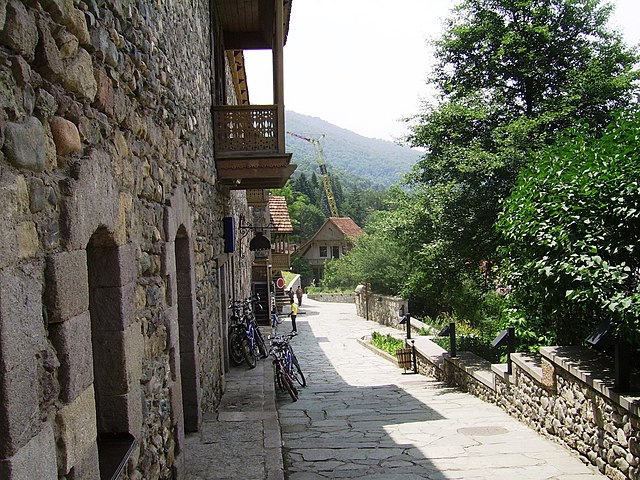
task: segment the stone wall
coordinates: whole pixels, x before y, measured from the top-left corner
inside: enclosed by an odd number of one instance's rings
[[[355,299],[357,315],[377,322],[383,325],[396,327],[400,318],[399,313],[401,310],[407,312],[407,301],[399,297],[393,297],[375,294],[366,295],[363,291],[355,293]]]
[[[439,347],[426,339],[416,341],[418,371],[443,381],[499,406],[525,424],[544,435],[553,438],[575,452],[584,462],[596,466],[600,472],[615,480],[638,480],[640,476],[640,424],[637,394],[622,395],[612,390],[611,360],[588,349],[577,348],[547,347],[542,349],[540,354],[513,354],[512,374],[506,375],[506,365],[492,365],[468,352],[460,352],[457,358],[445,356],[442,362],[433,353]]]
[[[109,431],[132,434],[138,444],[122,478],[174,478],[180,476],[184,433],[198,429],[202,412],[215,409],[224,388],[222,291],[240,298],[249,294],[251,256],[223,255],[222,217],[249,213],[243,192],[223,192],[216,185],[210,105],[226,97],[233,104],[233,92],[224,73],[212,70],[222,55],[209,0],[171,2],[141,1],[0,0],[0,196],[3,208],[0,233],[0,478],[98,478],[98,436]]]
[[[308,298],[313,300],[323,302],[346,303],[354,303],[355,301],[354,294],[336,293],[311,293],[306,295]]]
[[[575,452],[584,462],[595,466],[602,473],[615,480],[640,480],[640,393],[622,394],[614,390],[614,372],[613,359],[584,347],[543,347],[539,353],[515,353],[511,355],[512,371],[508,374],[506,364],[495,365],[469,352],[457,352],[457,357],[452,357],[427,336],[414,336],[410,343],[415,347],[418,372],[457,387],[486,401],[496,404],[525,424],[544,435],[552,438]],[[399,304],[398,299],[373,295],[369,299],[369,319],[389,326],[392,311]],[[359,316],[364,317],[364,298],[356,296]],[[631,381],[635,392],[640,391],[640,377],[634,376]],[[412,319],[413,331],[420,323]]]

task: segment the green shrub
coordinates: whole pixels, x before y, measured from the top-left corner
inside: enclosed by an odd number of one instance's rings
[[[492,342],[493,338],[489,338],[483,335],[456,335],[456,351],[467,351],[473,353],[478,356],[493,363],[502,363],[506,362],[506,354],[503,347],[499,349],[492,346]],[[432,341],[448,351],[450,348],[450,340],[448,336],[446,337],[434,337]]]
[[[405,344],[403,339],[399,339],[392,336],[388,334],[384,335],[378,332],[373,331],[371,338],[371,344],[380,349],[394,356],[398,349],[404,348]]]
[[[454,315],[444,314],[432,319],[428,318],[422,321],[435,327],[438,331],[452,322],[455,322],[456,334],[456,351],[467,351],[493,363],[498,363],[506,361],[506,354],[503,348],[493,348],[492,341],[501,329],[499,323],[486,321],[480,325],[480,328],[472,326],[470,322],[458,318]],[[450,350],[450,340],[448,335],[441,337],[434,337],[432,341],[448,351]],[[429,335],[429,333],[420,331],[420,334]]]
[[[344,293],[353,294],[355,289],[353,288],[326,288],[323,286],[318,286],[314,287],[309,285],[305,290],[306,294],[321,293]]]

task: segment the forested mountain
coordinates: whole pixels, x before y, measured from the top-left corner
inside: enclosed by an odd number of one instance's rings
[[[318,118],[286,111],[286,125],[287,131],[309,137],[318,138],[323,134],[321,142],[329,172],[338,175],[343,185],[347,187],[374,188],[387,187],[400,181],[404,174],[408,173],[421,156],[420,152],[407,147],[400,146],[392,142],[378,139],[367,138]],[[286,135],[287,151],[293,153],[292,163],[299,165],[294,176],[304,173],[309,176],[314,172],[318,173],[317,155],[313,144],[290,135]]]

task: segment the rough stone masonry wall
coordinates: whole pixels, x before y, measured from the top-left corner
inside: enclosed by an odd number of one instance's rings
[[[505,410],[535,430],[555,438],[579,454],[586,463],[591,463],[610,478],[617,480],[627,479],[636,480],[640,478],[638,469],[640,453],[639,418],[610,400],[561,368],[556,368],[544,359],[546,369],[553,380],[550,385],[545,385],[533,378],[523,369],[514,364],[514,377],[510,386],[501,380],[496,382],[496,401]]]
[[[416,359],[418,372],[462,389],[488,402],[494,403],[536,431],[553,438],[578,454],[584,462],[596,466],[600,472],[615,480],[640,480],[640,419],[637,414],[638,397],[630,396],[631,407],[625,408],[620,396],[614,393],[604,394],[601,386],[595,387],[585,382],[580,373],[565,365],[572,364],[580,367],[582,363],[599,372],[613,372],[612,361],[585,349],[589,356],[575,349],[574,358],[567,354],[565,359],[551,361],[552,354],[515,354],[512,375],[507,380],[502,371],[506,365],[491,365],[466,352],[458,352],[458,358],[442,357],[441,349],[424,337],[417,337],[416,342]],[[370,320],[386,325],[398,300],[389,296],[372,304],[385,304],[393,306],[382,309],[370,309]],[[364,317],[363,304],[356,295],[359,316]],[[543,349],[553,351],[555,347]]]
[[[157,1],[0,0],[0,197],[3,211],[0,227],[0,478],[97,478],[96,426],[110,419],[97,418],[92,351],[106,355],[96,359],[96,376],[118,371],[113,407],[119,409],[123,425],[139,442],[125,478],[173,478],[179,466],[179,455],[183,434],[181,378],[192,373],[198,393],[196,411],[214,408],[222,391],[221,329],[216,258],[222,253],[222,216],[247,212],[243,194],[222,195],[216,187],[212,140],[212,46],[209,0]],[[180,363],[178,321],[193,316],[193,372]],[[92,346],[97,330],[106,328],[91,316],[122,321],[100,338],[112,340]],[[237,289],[246,284],[250,264],[233,258]],[[87,264],[100,264],[100,248],[113,260],[88,276]],[[177,305],[181,296],[188,297],[179,316]],[[112,283],[100,284],[106,270]],[[101,309],[94,308],[98,289]],[[100,363],[106,357],[119,362]],[[97,289],[89,293],[90,281]]]
[[[354,294],[352,293],[347,294],[343,293],[307,293],[307,298],[321,302],[347,303],[354,303],[355,301]]]
[[[401,309],[407,310],[407,302],[399,297],[393,297],[374,294],[370,294],[368,300],[363,293],[356,293],[354,296],[355,300],[357,315],[364,318],[368,318],[381,324],[387,326],[397,327],[399,319],[399,313]]]

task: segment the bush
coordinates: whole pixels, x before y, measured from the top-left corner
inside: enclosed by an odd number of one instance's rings
[[[475,327],[468,321],[461,320],[451,315],[444,314],[432,319],[428,318],[423,321],[431,325],[439,331],[450,323],[455,321],[456,327],[456,350],[461,351],[469,351],[480,357],[493,363],[497,363],[506,361],[506,353],[504,348],[497,349],[492,346],[492,341],[500,330],[500,322],[496,321],[492,322],[487,321],[482,324],[481,328]],[[450,346],[450,340],[447,335],[446,337],[433,337],[434,342],[449,352]],[[420,331],[421,336],[429,333]]]
[[[529,168],[523,171],[508,201],[497,225],[506,243],[502,251],[508,284],[513,287],[514,314],[532,335],[532,339],[546,338],[564,345],[579,344],[602,320],[611,320],[618,326],[619,332],[631,342],[640,343],[640,250],[638,246],[640,239],[640,142],[640,109],[620,116],[599,137],[583,130],[570,131],[560,141],[534,156]]]
[[[371,338],[371,344],[380,349],[392,355],[396,355],[396,350],[404,348],[405,344],[403,339],[399,339],[392,336],[388,334],[384,335],[378,332],[373,331]]]

